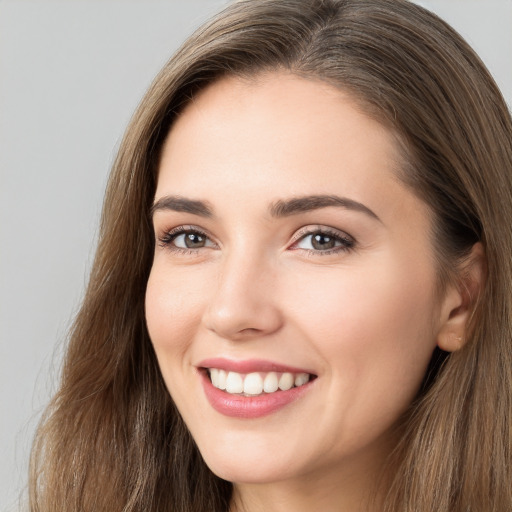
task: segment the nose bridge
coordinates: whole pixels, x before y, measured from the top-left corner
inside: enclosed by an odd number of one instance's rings
[[[260,247],[256,248],[249,243],[242,242],[227,253],[222,259],[210,302],[205,314],[205,323],[207,328],[224,338],[237,339],[263,335],[271,333],[278,329],[281,323],[280,311],[271,288],[271,283],[276,280],[275,263],[265,250]]]

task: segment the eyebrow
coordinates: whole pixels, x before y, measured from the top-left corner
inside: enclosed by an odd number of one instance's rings
[[[381,222],[380,218],[368,207],[361,203],[351,199],[334,195],[314,195],[294,198],[285,201],[280,200],[272,204],[270,208],[271,215],[275,217],[284,217],[328,207],[339,207],[363,213]]]
[[[298,197],[285,200],[279,200],[271,204],[269,209],[272,217],[280,218],[308,212],[329,207],[338,207],[363,213],[381,222],[380,218],[370,209],[361,203],[351,199],[334,195],[312,195],[308,196]],[[179,212],[184,212],[208,218],[213,217],[213,210],[209,203],[205,201],[188,199],[181,196],[164,196],[156,201],[153,205],[150,212],[152,217],[156,211],[169,210]]]
[[[204,217],[212,217],[213,215],[212,209],[207,202],[189,199],[179,196],[164,196],[156,201],[151,208],[150,215],[153,216],[156,211],[169,210],[189,213]]]

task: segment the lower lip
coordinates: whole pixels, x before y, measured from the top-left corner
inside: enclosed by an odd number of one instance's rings
[[[276,412],[301,398],[311,387],[313,380],[301,386],[292,388],[286,391],[277,391],[273,393],[264,394],[252,397],[248,396],[233,395],[214,387],[205,371],[201,371],[200,373],[205,394],[212,407],[218,412],[226,416],[232,417],[249,419],[262,417]]]

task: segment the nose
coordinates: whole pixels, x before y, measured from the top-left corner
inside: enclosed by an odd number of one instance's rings
[[[283,321],[283,316],[273,289],[277,276],[270,262],[265,262],[264,257],[256,257],[248,258],[241,254],[234,254],[221,264],[211,299],[205,311],[203,320],[206,328],[224,339],[233,340],[245,340],[268,335],[276,332],[281,328]]]

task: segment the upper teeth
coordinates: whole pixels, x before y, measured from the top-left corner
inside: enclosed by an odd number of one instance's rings
[[[255,372],[247,374],[241,374],[233,371],[228,372],[222,369],[210,368],[209,373],[213,386],[232,394],[260,395],[262,392],[271,393],[280,390],[285,391],[290,389],[294,386],[300,386],[306,384],[309,380],[310,376],[306,373],[271,372],[265,373]]]

